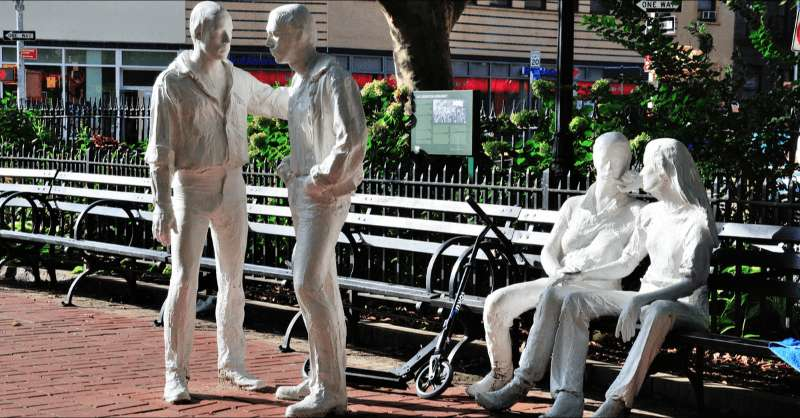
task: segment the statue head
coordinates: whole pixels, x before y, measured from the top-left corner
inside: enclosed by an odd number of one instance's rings
[[[211,1],[202,1],[195,6],[190,14],[189,25],[190,35],[194,45],[195,50],[208,57],[221,60],[226,58],[230,50],[230,44],[232,37],[232,20],[230,14],[218,3]]]
[[[309,49],[315,50],[316,33],[312,15],[305,6],[298,4],[290,4],[275,8],[270,12],[266,28],[267,36],[267,46],[277,62],[283,64],[291,64],[305,55]]]
[[[593,161],[596,171],[598,179],[608,178],[619,179],[629,170],[632,157],[629,141],[622,133],[612,131],[600,135],[595,141],[593,148]]]
[[[660,200],[666,195],[670,195],[681,204],[696,206],[704,210],[708,218],[709,228],[716,242],[716,227],[713,214],[706,190],[692,157],[686,146],[681,142],[671,138],[660,138],[650,141],[647,145],[644,152],[642,175],[643,189]]]

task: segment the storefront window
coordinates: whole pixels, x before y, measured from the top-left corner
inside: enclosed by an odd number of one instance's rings
[[[176,53],[171,51],[123,51],[122,56],[122,64],[129,66],[145,66],[166,67],[176,58]]]
[[[53,100],[61,100],[61,95],[62,83],[60,66],[28,66],[26,69],[26,93],[28,101],[39,102],[43,102]]]
[[[85,50],[67,49],[65,57],[66,63],[67,65],[72,64],[86,64],[109,65],[115,65],[115,55],[114,51],[102,50]]]
[[[155,80],[161,71],[145,70],[129,70],[127,69],[123,71],[123,86],[128,87],[151,87],[155,84]]]
[[[2,50],[2,60],[5,62],[16,62],[17,58],[16,55],[16,48],[12,47],[3,47]]]
[[[62,60],[62,49],[52,49],[29,47],[23,48],[23,52],[27,49],[37,49],[37,60],[25,59],[25,64],[29,63],[33,64],[40,63],[44,63],[61,64]]]

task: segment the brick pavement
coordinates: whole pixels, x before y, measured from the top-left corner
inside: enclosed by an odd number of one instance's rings
[[[306,356],[302,353],[283,354],[278,352],[276,344],[248,336],[248,366],[253,373],[267,380],[270,390],[266,393],[254,394],[219,385],[216,378],[216,343],[213,329],[197,328],[191,363],[190,391],[196,400],[190,404],[171,406],[161,400],[163,380],[163,356],[162,329],[152,326],[153,312],[119,307],[94,307],[62,308],[54,295],[0,287],[0,394],[0,416],[210,416],[282,416],[289,403],[276,400],[272,394],[277,385],[296,383],[300,378],[300,367]],[[417,398],[412,391],[349,389],[349,415],[368,416],[389,414],[403,416],[488,416],[485,412],[463,395],[463,388],[455,387],[448,390],[440,400],[427,401]],[[530,402],[516,406],[515,411],[540,412],[548,405]]]
[[[277,337],[248,332],[248,366],[252,372],[268,382],[269,392],[254,394],[219,385],[216,378],[216,344],[213,326],[198,323],[191,363],[190,390],[194,399],[190,404],[171,406],[161,400],[163,377],[163,356],[162,329],[152,326],[153,311],[80,298],[80,308],[62,308],[57,295],[0,286],[0,395],[0,416],[282,416],[289,403],[276,400],[272,394],[277,385],[296,383],[300,378],[300,367],[306,356],[302,353],[281,354],[277,349]],[[411,390],[349,388],[348,416],[461,416],[480,417],[489,415],[463,394],[463,386],[450,387],[438,401],[418,399]],[[526,402],[518,404],[507,415],[539,415],[549,407],[549,394],[532,390]],[[597,401],[587,401],[587,408],[596,409]]]

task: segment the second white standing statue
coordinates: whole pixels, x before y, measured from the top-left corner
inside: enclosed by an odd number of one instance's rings
[[[583,375],[589,341],[589,321],[602,316],[619,315],[616,334],[626,342],[635,336],[637,323],[641,317],[641,329],[620,373],[606,393],[606,400],[595,416],[618,416],[632,404],[650,365],[668,332],[674,328],[702,329],[706,327],[708,315],[707,282],[711,251],[717,244],[716,228],[707,196],[691,155],[683,144],[669,137],[650,141],[644,151],[643,188],[659,200],[642,209],[634,237],[638,245],[624,257],[632,270],[645,255],[649,254],[651,263],[643,278],[640,291],[589,291],[571,287],[551,287],[543,295],[536,313],[534,327],[529,341],[535,343],[526,347],[521,363],[526,366],[517,369],[512,381],[500,390],[478,395],[476,400],[489,410],[505,409],[523,397],[534,383],[542,378],[549,362],[551,366],[550,392],[556,401],[545,417],[580,417],[583,412]]]
[[[359,89],[349,73],[342,68],[333,57],[317,53],[315,46],[316,33],[312,16],[306,7],[297,4],[278,7],[270,12],[266,30],[270,51],[278,63],[288,64],[296,73],[292,81],[288,120],[291,154],[279,165],[278,172],[287,186],[296,240],[292,259],[294,287],[309,337],[311,367],[308,379],[295,386],[277,388],[276,398],[301,401],[286,409],[286,416],[323,416],[330,412],[341,414],[346,411],[345,360],[346,331],[344,313],[337,281],[335,246],[350,207],[350,197],[362,180],[366,138],[366,122]]]

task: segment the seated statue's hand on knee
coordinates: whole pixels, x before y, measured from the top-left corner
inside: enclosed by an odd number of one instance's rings
[[[615,332],[615,336],[622,339],[625,342],[631,340],[634,336],[636,332],[636,325],[640,317],[641,309],[643,305],[637,297],[632,297],[625,305],[619,317]]]
[[[173,209],[170,207],[163,208],[157,204],[153,212],[152,229],[153,237],[158,241],[165,246],[169,246],[171,243],[171,231],[177,232],[176,224]]]

